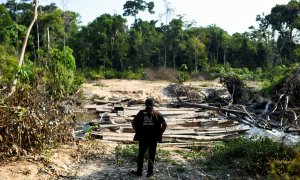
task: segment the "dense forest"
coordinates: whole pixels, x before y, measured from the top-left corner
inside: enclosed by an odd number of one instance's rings
[[[76,69],[90,69],[98,71],[112,70],[117,71],[136,71],[146,68],[170,68],[178,70],[183,67],[190,73],[209,72],[220,65],[235,68],[246,68],[252,71],[268,71],[282,65],[287,66],[297,63],[300,55],[300,47],[298,43],[300,24],[299,12],[300,4],[297,0],[292,0],[287,4],[273,6],[270,14],[257,15],[256,19],[259,26],[258,30],[251,25],[248,32],[239,32],[229,35],[224,29],[213,24],[206,27],[196,27],[193,23],[186,20],[181,14],[172,19],[168,19],[173,10],[166,5],[165,23],[158,24],[158,21],[148,21],[138,18],[138,13],[142,11],[153,13],[154,3],[141,0],[135,0],[124,3],[124,14],[103,14],[85,26],[80,26],[80,15],[76,12],[60,10],[55,4],[39,5],[37,19],[30,33],[26,50],[25,62],[19,68],[28,75],[34,73],[32,67],[49,69],[60,68],[72,71]],[[34,2],[25,0],[18,2],[14,0],[10,0],[0,5],[1,14],[0,18],[1,58],[1,76],[0,81],[2,86],[9,86],[14,75],[17,71],[17,59],[21,50],[22,42],[30,24],[34,11]],[[133,16],[135,20],[131,27],[127,26],[126,16]],[[71,73],[63,70],[60,72]],[[53,62],[61,62],[61,65]]]

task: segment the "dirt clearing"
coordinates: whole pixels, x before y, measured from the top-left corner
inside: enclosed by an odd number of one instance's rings
[[[21,158],[21,160],[14,160],[2,163],[0,173],[1,179],[146,179],[146,177],[138,178],[129,174],[131,169],[135,169],[136,165],[134,161],[119,160],[114,149],[121,143],[105,140],[97,140],[76,143],[60,146],[54,149],[45,151],[40,154],[30,155]],[[145,100],[145,98],[150,96],[155,98],[162,106],[172,101],[173,97],[171,97],[166,93],[165,88],[171,83],[164,81],[147,81],[125,80],[103,80],[85,84],[82,87],[83,94],[88,100],[96,96],[105,101],[109,101],[129,99],[136,99]],[[167,150],[170,154],[162,160],[156,163],[155,176],[151,179],[214,179],[215,177],[203,171],[201,167],[196,164],[188,158],[183,156],[184,152],[190,150],[176,147],[159,145],[159,149]],[[203,81],[199,82],[188,82],[184,84],[204,89],[210,88],[223,89],[222,85],[215,81]],[[178,127],[170,125],[170,129],[166,132],[171,140],[177,137],[172,135]],[[203,121],[203,125],[209,125],[211,129],[215,128],[213,124]],[[143,108],[143,104],[136,109],[132,110],[132,114],[137,113],[139,108]],[[177,114],[178,120],[182,118]],[[170,124],[172,118],[168,117]],[[127,139],[132,139],[131,134]],[[219,124],[216,120],[214,124]],[[117,133],[123,137],[122,133]]]

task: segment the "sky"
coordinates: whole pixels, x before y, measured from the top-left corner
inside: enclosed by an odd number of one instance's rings
[[[278,4],[287,4],[290,0],[168,0],[171,6],[174,10],[172,18],[175,18],[177,14],[184,15],[184,21],[192,21],[196,22],[196,26],[201,26],[205,27],[212,24],[215,24],[231,34],[238,32],[242,33],[248,30],[248,27],[253,26],[257,27],[256,16],[263,13],[270,14],[271,8]],[[112,14],[123,14],[123,6],[127,0],[40,0],[42,5],[49,4],[53,2],[57,4],[61,9],[74,11],[79,13],[81,16],[82,25],[85,25],[92,21],[97,17],[105,13]],[[165,5],[164,0],[152,0],[155,5],[154,9],[155,13],[153,16],[148,13],[142,13],[137,16],[144,20],[161,20],[161,22],[165,22],[165,17],[163,15],[165,11]],[[128,18],[128,24],[133,23],[133,18]],[[5,2],[5,0],[0,0],[0,2]]]

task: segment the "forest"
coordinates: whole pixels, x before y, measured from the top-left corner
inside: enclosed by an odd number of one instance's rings
[[[300,132],[298,124],[300,101],[300,76],[299,72],[300,52],[300,1],[292,0],[286,4],[275,5],[268,14],[260,14],[256,16],[257,27],[250,25],[247,32],[237,32],[231,35],[214,23],[205,27],[198,26],[192,21],[187,20],[184,15],[176,14],[169,3],[165,1],[164,23],[157,20],[148,21],[139,18],[139,13],[144,12],[154,15],[154,2],[143,0],[127,0],[123,6],[124,14],[101,14],[86,25],[81,25],[80,14],[76,12],[60,9],[54,2],[47,5],[41,5],[39,0],[6,0],[0,7],[0,144],[0,160],[27,155],[29,152],[38,151],[57,146],[58,144],[73,141],[71,132],[75,125],[75,115],[69,112],[69,106],[81,106],[83,96],[80,90],[81,85],[87,82],[108,79],[161,80],[168,80],[174,83],[181,84],[189,80],[196,81],[221,79],[234,99],[229,103],[248,105],[253,102],[254,93],[244,89],[243,81],[255,81],[261,83],[262,96],[284,94],[278,98],[270,98],[275,107],[271,114],[278,110],[289,119],[294,119],[297,127],[291,131]],[[290,148],[279,146],[277,150],[285,155],[282,159],[278,158],[274,169],[279,168],[276,175],[285,170],[291,177],[299,175],[299,154],[289,154]],[[244,140],[238,139],[237,148],[242,148]],[[272,142],[261,140],[258,143],[265,143],[269,146],[275,146]],[[128,26],[127,17],[134,17],[134,22]],[[294,161],[291,166],[280,162],[285,160]],[[252,150],[256,148],[257,144],[251,145]],[[251,164],[247,168],[251,169],[255,165]],[[253,119],[257,117],[248,115]],[[291,130],[290,125],[286,130]],[[266,126],[258,123],[261,127]]]
[[[39,6],[37,20],[33,27],[28,40],[24,65],[21,66],[26,70],[26,66],[42,67],[50,66],[53,56],[66,51],[69,61],[76,64],[76,69],[81,70],[91,69],[97,71],[103,71],[110,70],[118,72],[127,71],[132,71],[136,72],[140,69],[153,68],[172,68],[178,70],[184,65],[189,73],[207,73],[220,70],[220,66],[235,68],[242,68],[246,71],[252,71],[260,73],[273,71],[278,67],[290,67],[298,63],[300,49],[298,42],[299,19],[298,15],[299,7],[299,1],[291,1],[287,4],[274,6],[270,14],[263,14],[256,17],[259,28],[249,27],[249,32],[240,32],[230,35],[223,29],[213,24],[206,27],[197,27],[191,22],[185,20],[183,15],[178,15],[172,19],[167,18],[171,15],[166,14],[166,22],[161,24],[153,20],[149,22],[138,18],[138,13],[142,11],[153,13],[154,4],[149,4],[144,1],[133,1],[134,3],[124,3],[124,14],[102,14],[87,25],[80,27],[80,15],[76,12],[60,10],[55,4]],[[33,5],[31,1],[22,1],[18,3],[14,0],[1,4],[1,59],[12,59],[4,63],[1,68],[6,77],[1,79],[2,86],[7,86],[16,70],[15,66],[16,56],[20,51],[24,37],[33,16]],[[136,19],[129,28],[126,24],[126,16],[132,16]],[[73,60],[70,56],[74,56],[75,62]],[[76,70],[70,66],[71,70]],[[173,12],[169,9],[168,13]]]

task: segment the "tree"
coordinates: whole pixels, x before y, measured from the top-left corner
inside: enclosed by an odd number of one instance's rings
[[[3,5],[0,4],[0,40],[3,44],[7,42],[9,38],[8,36],[9,36],[7,31],[8,27],[12,25],[13,23],[9,14]]]
[[[148,10],[149,13],[152,14],[155,12],[153,10],[154,6],[154,2],[147,2],[143,0],[129,0],[124,4],[123,9],[124,11],[123,16],[133,16],[135,20],[135,24],[137,20],[137,18],[136,17],[139,12],[139,11],[143,11]]]
[[[131,63],[132,66],[135,67],[142,65],[146,67],[157,65],[159,64],[158,59],[159,61],[160,48],[159,50],[160,43],[161,45],[163,35],[159,32],[157,31],[155,26],[156,22],[156,21],[140,21],[130,29],[130,40],[129,42],[130,46],[129,57],[133,60]]]
[[[18,67],[21,67],[23,63],[24,59],[25,52],[27,44],[28,39],[32,28],[37,18],[38,14],[37,9],[38,11],[39,4],[39,0],[33,0],[34,10],[34,15],[30,24],[26,33],[26,35],[24,39],[20,55],[19,60]],[[16,90],[16,86],[18,79],[17,76],[13,82],[10,93],[9,92],[8,97],[12,95],[15,91]]]
[[[160,16],[165,16],[165,23],[163,27],[164,31],[164,37],[165,35],[164,42],[164,68],[166,68],[167,60],[168,41],[167,39],[169,30],[168,32],[169,27],[168,29],[169,20],[171,17],[174,10],[175,9],[171,7],[170,2],[169,2],[166,0],[164,0],[164,2],[165,12]]]
[[[123,52],[128,50],[127,39],[127,29],[125,25],[126,21],[123,17],[119,15],[114,15],[104,14],[97,18],[85,27],[83,27],[77,36],[77,42],[73,44],[74,49],[79,49],[74,54],[79,67],[84,67],[86,66],[95,68],[101,66],[110,68],[115,67],[123,68],[124,62],[126,60],[127,52]],[[118,65],[112,63],[118,63]]]
[[[172,52],[172,57],[173,69],[176,69],[176,61],[177,53],[180,48],[184,46],[185,45],[181,43],[183,39],[183,26],[184,24],[182,18],[184,17],[180,16],[176,19],[172,19],[170,23],[170,31],[169,36]]]
[[[292,0],[286,5],[277,5],[273,7],[270,14],[266,15],[265,19],[268,24],[272,27],[273,31],[277,31],[279,34],[277,42],[278,53],[288,61],[295,61],[294,49],[298,46],[295,42],[296,40],[293,38],[297,37],[296,34],[299,33],[300,27],[300,19],[299,15],[300,7],[300,2],[296,0]],[[273,35],[275,35],[275,32],[273,32]],[[272,63],[275,64],[277,63]]]
[[[198,68],[200,64],[200,67],[207,67],[207,64],[205,54],[205,46],[199,39],[199,37],[190,37],[189,41],[190,49],[193,50],[193,53],[190,54],[194,54],[194,68],[196,73],[198,72]]]

